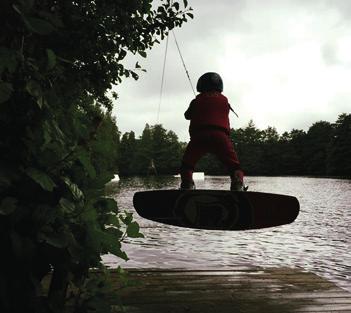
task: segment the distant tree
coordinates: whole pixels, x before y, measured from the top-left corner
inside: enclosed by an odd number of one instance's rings
[[[167,173],[167,168],[169,171],[169,163],[168,161],[170,157],[170,148],[168,145],[166,130],[159,124],[157,124],[152,127],[152,158],[157,169],[157,172],[161,174],[162,172],[163,174]]]
[[[137,142],[133,131],[125,133],[124,133],[121,139],[119,146],[118,171],[120,175],[129,175],[136,174],[135,170],[132,166],[136,157]]]
[[[116,119],[110,115],[112,114],[108,112],[103,113],[103,119],[99,127],[99,131],[95,135],[94,141],[91,144],[91,160],[92,164],[95,169],[97,179],[99,180],[97,184],[102,184],[111,178],[111,174],[115,174],[118,173],[118,159],[120,154],[118,149],[120,144],[120,133],[116,124]]]
[[[293,175],[306,175],[308,172],[306,168],[306,155],[305,151],[306,145],[306,132],[302,130],[294,129],[289,134],[290,138],[291,152],[293,157],[294,163],[293,167],[294,169]]]
[[[345,177],[351,177],[351,118],[351,114],[344,113],[339,116],[336,122],[333,126],[334,130],[332,134],[332,138],[330,142],[327,160],[327,171],[328,175],[333,175]]]
[[[178,137],[175,132],[171,131],[168,131],[166,137],[168,148],[166,151],[166,153],[168,156],[167,166],[165,170],[169,173],[173,174],[177,174],[179,171],[181,160],[183,153],[182,145],[181,144],[178,139]]]
[[[268,126],[267,129],[263,130],[261,134],[261,140],[265,143],[277,143],[280,137],[278,132],[277,131],[275,127]]]
[[[152,141],[151,148],[151,155],[158,174],[176,174],[179,170],[180,162],[182,153],[181,148],[177,135],[172,131],[168,131],[160,124],[155,124],[151,129]]]
[[[134,168],[135,173],[145,175],[147,175],[149,171],[153,161],[153,141],[152,128],[147,124],[146,124],[142,134],[138,140],[132,167]]]
[[[247,175],[316,175],[320,176],[329,175],[347,176],[349,169],[347,161],[350,152],[349,147],[349,115],[341,114],[336,123],[332,125],[328,122],[320,121],[313,124],[307,132],[296,129],[279,135],[275,127],[269,127],[260,131],[251,120],[245,128],[232,129],[230,135],[242,167]],[[125,133],[122,137],[120,158],[126,162],[120,172],[127,175],[146,175],[152,159],[159,174],[173,174],[177,172],[186,144],[179,141],[177,135],[172,131],[168,131],[161,125],[150,126],[147,123],[140,138],[135,140],[133,151],[124,154]],[[200,159],[196,166],[195,170],[204,172],[208,175],[227,175],[227,169],[213,154],[207,154]]]
[[[279,149],[280,149],[279,142],[280,137],[275,127],[269,127],[262,131],[262,157],[260,167],[260,173],[266,175],[278,175],[281,171],[281,157]]]
[[[333,126],[328,122],[320,121],[315,123],[311,126],[307,132],[305,147],[304,145],[306,160],[305,158],[306,170],[309,175],[326,175],[327,173],[326,164],[327,166],[327,156],[328,150],[332,136]]]
[[[297,175],[301,173],[296,170],[301,167],[301,163],[300,165],[301,159],[299,155],[298,155],[293,143],[292,142],[292,138],[294,137],[291,133],[285,132],[280,136],[279,142],[279,153],[280,175]]]
[[[231,130],[231,138],[234,143],[235,149],[239,157],[240,162],[242,167],[246,173],[246,174],[251,175],[259,174],[261,166],[262,158],[262,131],[257,129],[252,119],[245,128],[241,128],[233,130]]]
[[[126,163],[120,164],[120,171],[122,175],[132,175],[137,174],[141,175],[156,174],[174,174],[178,172],[182,153],[182,145],[178,140],[177,135],[172,131],[168,131],[159,124],[152,126],[146,124],[142,134],[139,139],[137,139],[134,145],[133,152],[123,153],[125,162]],[[123,135],[121,144],[123,143]],[[153,166],[156,168],[151,168]]]

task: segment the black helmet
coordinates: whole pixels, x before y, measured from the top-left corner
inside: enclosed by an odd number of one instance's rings
[[[219,74],[218,74],[214,72],[207,72],[200,77],[197,83],[197,84],[196,88],[198,92],[204,92],[215,91],[222,92],[223,90],[223,83],[222,79]]]

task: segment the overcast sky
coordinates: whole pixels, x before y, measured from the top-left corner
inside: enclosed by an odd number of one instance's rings
[[[279,133],[297,128],[306,130],[315,122],[322,120],[334,122],[341,113],[351,113],[351,0],[189,0],[189,4],[193,7],[194,18],[175,31],[183,56],[194,86],[199,76],[208,71],[218,72],[224,80],[224,93],[240,118],[231,113],[230,119],[232,128],[245,127],[252,118],[257,128],[264,129],[269,126],[275,126]],[[148,73],[143,73],[138,81],[126,80],[116,88],[120,98],[115,102],[114,112],[120,131],[125,132],[133,130],[139,137],[146,123],[153,125],[157,120],[164,53],[166,40],[148,52],[148,58],[139,60]],[[172,36],[170,36],[168,49],[164,88],[160,110],[159,121],[166,129],[175,131],[181,140],[188,141],[188,124],[183,115],[194,95],[189,84]],[[130,58],[126,61],[135,64],[135,59]]]

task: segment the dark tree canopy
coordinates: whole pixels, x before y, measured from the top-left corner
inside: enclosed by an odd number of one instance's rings
[[[65,87],[71,87],[71,93],[84,92],[111,109],[111,102],[106,96],[106,92],[115,84],[120,83],[123,77],[138,77],[137,71],[142,67],[137,63],[134,69],[126,69],[121,62],[129,52],[146,58],[146,51],[165,37],[170,29],[182,25],[192,14],[186,11],[181,11],[179,2],[167,0],[161,1],[159,6],[154,6],[152,0],[80,1],[62,0],[58,1],[54,0],[45,1],[33,0],[4,0],[1,5],[0,18],[3,23],[0,37],[2,62],[0,69],[7,70],[2,79],[0,102],[4,101],[15,88],[24,87],[33,96],[41,96],[43,88],[56,86],[59,81]],[[30,86],[14,85],[14,74],[23,79],[22,83],[31,83]],[[22,67],[22,72],[18,73],[19,67]],[[69,92],[64,88],[65,93]]]

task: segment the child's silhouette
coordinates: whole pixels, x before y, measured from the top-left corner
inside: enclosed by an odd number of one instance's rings
[[[186,119],[190,121],[189,134],[190,132],[190,141],[187,146],[183,158],[180,172],[181,176],[181,189],[194,189],[195,185],[192,176],[196,163],[201,157],[207,153],[211,153],[217,156],[220,161],[227,167],[231,180],[231,190],[244,190],[243,175],[243,171],[241,170],[239,161],[229,136],[230,134],[229,112],[231,108],[227,98],[222,94],[223,88],[223,82],[219,74],[210,71],[202,75],[199,79],[197,85],[197,91],[200,93],[193,99],[184,115]]]

